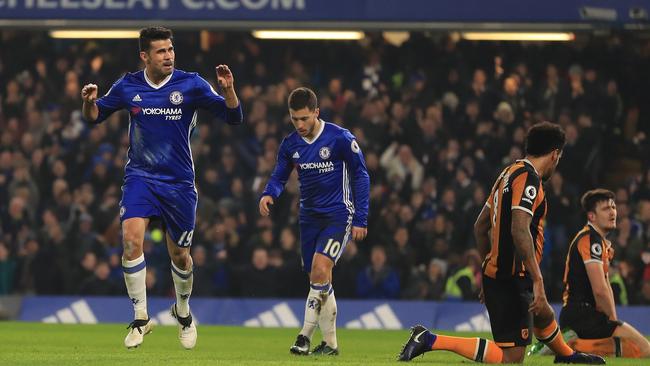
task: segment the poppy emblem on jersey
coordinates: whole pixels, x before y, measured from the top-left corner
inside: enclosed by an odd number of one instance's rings
[[[529,335],[529,332],[527,328],[523,328],[525,329],[521,329],[521,335],[522,339],[528,339]]]
[[[524,192],[526,196],[527,197],[532,200],[535,199],[535,198],[537,194],[537,189],[533,186],[531,185],[526,187]]]
[[[324,160],[328,159],[330,157],[331,153],[330,148],[326,146],[323,146],[319,151],[319,156]]]
[[[171,103],[175,105],[178,105],[182,103],[183,101],[183,96],[181,92],[177,91],[173,91],[170,95],[169,98]]]
[[[135,116],[136,115],[141,112],[141,107],[135,106],[133,107],[131,107],[131,114]]]

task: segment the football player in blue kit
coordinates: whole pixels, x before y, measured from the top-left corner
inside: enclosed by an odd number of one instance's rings
[[[355,138],[348,130],[320,119],[315,92],[307,88],[298,88],[292,91],[288,99],[289,114],[295,130],[284,139],[279,148],[276,166],[259,202],[260,215],[269,216],[270,206],[281,193],[294,167],[297,171],[300,184],[300,237],[304,270],[309,273],[310,288],[305,307],[304,325],[290,351],[294,354],[303,355],[310,354],[310,343],[316,327],[320,327],[324,341],[313,350],[312,354],[337,355],[336,322],[337,307],[332,284],[332,270],[349,240],[361,241],[366,237],[369,199],[369,179],[363,155]]]
[[[109,91],[101,98],[97,98],[98,88],[93,84],[84,85],[81,92],[83,102],[82,111],[84,118],[91,123],[100,123],[115,111],[127,109],[130,117],[129,138],[130,142],[120,205],[123,247],[122,264],[127,291],[134,308],[134,318],[124,342],[127,348],[137,347],[142,343],[144,335],[151,331],[152,325],[147,310],[145,278],[146,266],[143,250],[144,233],[152,218],[159,218],[163,224],[168,251],[171,259],[171,273],[176,293],[176,303],[171,306],[171,313],[178,323],[180,344],[187,349],[195,348],[197,333],[189,307],[193,278],[193,263],[190,254],[198,196],[195,186],[195,175],[189,140],[197,121],[197,109],[202,108],[230,124],[241,124],[243,120],[242,111],[235,91],[233,74],[225,64],[216,67],[218,81],[223,91],[223,96],[216,93],[207,81],[197,74],[174,69],[175,55],[172,32],[164,27],[149,27],[141,30],[139,39],[140,57],[145,66],[144,70],[126,74],[115,82]]]

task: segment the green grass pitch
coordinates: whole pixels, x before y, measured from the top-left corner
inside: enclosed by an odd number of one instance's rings
[[[327,365],[331,364],[372,366],[402,364],[395,361],[395,357],[408,336],[409,331],[363,330],[352,330],[342,329],[338,331],[340,357],[292,356],[288,351],[296,336],[298,329],[268,329],[214,326],[198,326],[199,337],[196,348],[190,351],[182,349],[177,338],[177,327],[157,326],[152,333],[146,336],[143,345],[136,349],[126,350],[122,343],[127,331],[126,324],[74,325],[10,322],[0,322],[0,365],[76,365],[89,366],[112,365],[255,365]],[[474,363],[449,352],[431,352],[412,361],[411,365],[468,365]],[[536,356],[525,359],[525,365],[553,365],[551,356]],[[607,365],[640,365],[639,360],[610,359]],[[445,334],[474,336],[478,334],[445,332]]]

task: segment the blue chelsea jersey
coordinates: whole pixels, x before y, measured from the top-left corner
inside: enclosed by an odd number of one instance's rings
[[[118,80],[105,95],[97,100],[99,115],[95,123],[101,122],[114,112],[121,109],[127,109],[130,117],[129,132],[130,147],[128,153],[128,161],[125,167],[125,179],[131,176],[141,177],[157,182],[179,184],[194,184],[194,167],[190,147],[190,136],[196,124],[198,108],[203,108],[230,124],[238,124],[242,122],[241,106],[231,109],[226,106],[224,98],[216,93],[207,81],[197,74],[176,70],[159,84],[153,84],[143,71],[128,73]]]
[[[340,219],[345,222],[351,215],[353,226],[366,227],[369,201],[369,178],[363,155],[354,137],[348,130],[321,120],[321,128],[312,141],[308,141],[295,132],[287,136],[282,142],[279,148],[276,166],[263,194],[276,198],[280,195],[289,176],[294,167],[297,171],[300,185],[300,214],[302,219],[317,218]]]

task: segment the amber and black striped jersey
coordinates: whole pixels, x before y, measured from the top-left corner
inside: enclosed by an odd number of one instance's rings
[[[532,219],[530,229],[533,240],[537,262],[541,261],[544,242],[543,232],[544,220],[547,211],[547,207],[545,195],[540,177],[531,162],[524,158],[505,168],[496,181],[485,205],[490,209],[491,233],[491,249],[483,264],[483,274],[491,278],[500,279],[526,276],[525,268],[522,261],[517,258],[516,250],[511,232],[513,210],[521,210],[531,215]]]
[[[609,282],[608,274],[609,264],[614,254],[614,252],[610,242],[601,235],[591,224],[587,224],[576,235],[570,245],[567,255],[563,280],[564,284],[563,303],[588,303],[595,307],[595,301],[592,288],[586,270],[586,263],[597,263],[602,264],[606,281]]]

